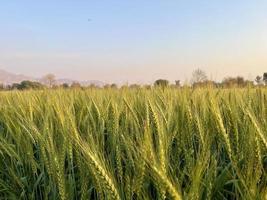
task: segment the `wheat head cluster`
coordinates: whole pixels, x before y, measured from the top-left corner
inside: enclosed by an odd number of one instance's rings
[[[11,199],[44,200],[77,200],[94,199],[129,200],[164,199],[168,200],[245,199],[258,200],[267,199],[267,89],[263,88],[227,89],[175,89],[171,88],[159,89],[91,89],[82,90],[78,89],[61,90],[19,91],[0,92],[0,199],[7,200]]]

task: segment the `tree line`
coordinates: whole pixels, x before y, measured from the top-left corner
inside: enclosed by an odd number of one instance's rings
[[[251,86],[251,87],[256,86],[260,87],[267,86],[267,73],[265,73],[261,76],[256,76],[254,81],[250,80],[246,80],[244,77],[240,76],[232,77],[228,77],[224,78],[221,82],[217,82],[209,79],[204,71],[200,69],[197,69],[193,71],[191,79],[189,83],[185,83],[182,85],[180,80],[176,80],[174,84],[171,84],[168,80],[164,79],[159,79],[155,81],[153,85],[141,85],[137,84],[125,85],[121,86],[121,88],[137,88],[144,87],[146,88],[157,87],[189,87],[195,88],[202,87],[229,88],[234,87],[239,87],[239,88]],[[55,89],[60,88],[66,89],[71,88],[101,88],[98,86],[93,84],[88,86],[83,86],[78,82],[74,82],[70,84],[69,83],[57,84],[55,75],[49,74],[45,76],[39,81],[34,81],[26,80],[19,83],[14,83],[10,85],[6,85],[0,84],[0,90],[19,90],[38,89],[42,89],[51,88]],[[119,88],[117,84],[113,83],[111,84],[107,84],[102,87],[104,88]]]
[[[180,80],[176,80],[174,84],[170,84],[168,80],[164,79],[160,79],[155,81],[154,86],[159,86],[164,87],[168,86],[175,87],[191,87],[195,88],[200,87],[209,87],[224,88],[239,87],[239,88],[251,86],[259,86],[257,87],[263,86],[267,86],[267,73],[263,73],[263,76],[256,76],[255,80],[248,80],[241,76],[231,77],[225,77],[221,82],[217,82],[209,79],[204,71],[200,69],[197,69],[193,71],[191,79],[189,83],[182,85],[181,86]]]
[[[19,83],[14,83],[11,85],[6,85],[0,84],[0,90],[23,90],[34,89],[32,90],[39,89],[49,89],[49,88],[53,89],[64,88],[62,89],[73,88],[83,88],[83,87],[80,83],[76,82],[74,82],[70,84],[66,83],[60,84],[47,85],[37,81],[32,81],[26,80]],[[89,86],[87,87],[93,87],[93,85]]]

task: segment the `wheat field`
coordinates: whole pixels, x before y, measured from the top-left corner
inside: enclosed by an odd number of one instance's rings
[[[245,199],[258,200],[267,199],[267,89],[261,88],[231,89],[167,89],[92,89],[82,90],[78,89],[11,92],[1,92],[0,97],[0,199],[28,199],[49,200],[59,199],[63,200],[108,199],[120,200],[155,199],[195,200],[200,199]]]

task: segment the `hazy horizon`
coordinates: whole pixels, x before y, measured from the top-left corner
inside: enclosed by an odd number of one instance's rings
[[[21,1],[16,0],[2,3],[0,10],[0,69],[14,73],[37,77],[51,72],[60,78],[67,78],[81,80],[95,80],[120,83],[126,82],[133,83],[142,83],[151,82],[159,78],[164,78],[171,81],[178,80],[189,80],[193,69],[202,68],[212,80],[220,80],[224,77],[241,75],[252,80],[256,75],[260,75],[267,70],[267,2],[243,0],[218,2],[212,1],[163,1],[144,2],[140,0],[127,2],[120,0],[112,2],[108,1],[64,1],[60,0],[56,2],[50,0],[43,2],[38,2],[31,0]]]

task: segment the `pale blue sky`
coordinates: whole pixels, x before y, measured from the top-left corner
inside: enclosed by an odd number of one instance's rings
[[[196,68],[203,68],[211,78],[218,80],[225,76],[234,76],[240,74],[247,78],[251,78],[267,70],[267,1],[259,0],[201,0],[167,0],[161,1],[153,0],[116,0],[89,1],[83,0],[48,0],[44,1],[24,0],[0,0],[0,69],[4,69],[12,72],[21,73],[33,76],[41,76],[46,73],[54,73],[59,77],[64,77],[83,80],[96,79],[109,82],[150,82],[158,78],[166,78],[170,80],[181,79],[181,80],[190,79],[191,72]]]

